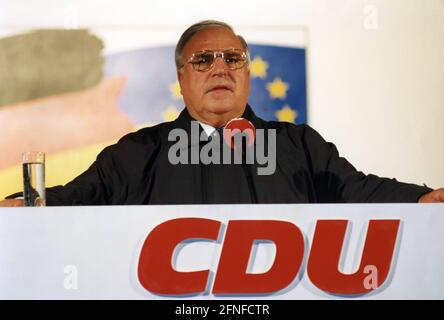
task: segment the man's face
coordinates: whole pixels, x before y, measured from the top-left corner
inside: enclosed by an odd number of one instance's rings
[[[194,70],[191,64],[186,63],[194,52],[205,50],[218,50],[237,49],[245,51],[239,39],[229,30],[225,28],[212,28],[199,31],[189,40],[184,49],[182,54],[185,65],[178,75],[182,95],[189,112],[193,118],[216,127],[221,126],[233,118],[241,116],[245,108],[248,99],[250,86],[249,73],[248,65],[236,70],[230,70],[219,56],[216,60],[213,66],[210,70],[201,72]]]

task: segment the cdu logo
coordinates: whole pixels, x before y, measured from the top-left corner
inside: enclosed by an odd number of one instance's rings
[[[212,284],[211,293],[215,295],[271,295],[290,286],[302,271],[305,262],[305,271],[312,284],[328,294],[353,296],[366,294],[378,289],[387,281],[393,262],[394,253],[397,246],[400,220],[369,220],[358,271],[351,274],[345,274],[339,270],[340,261],[349,220],[317,220],[311,244],[305,243],[304,234],[298,226],[288,221],[270,220],[230,220],[225,229],[220,221],[200,218],[179,218],[164,222],[156,226],[148,235],[141,250],[138,267],[138,279],[142,286],[153,294],[174,296],[204,294]],[[177,270],[172,262],[175,249],[179,245],[192,239],[200,241],[217,241],[223,236],[222,248],[215,273],[215,280],[210,284],[210,269],[187,271]],[[276,247],[276,253],[270,269],[261,273],[248,273],[247,268],[255,241],[272,241]],[[310,246],[306,262],[304,258],[306,246]]]

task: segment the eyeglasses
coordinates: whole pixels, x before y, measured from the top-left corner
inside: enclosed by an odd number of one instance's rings
[[[187,63],[191,64],[194,70],[202,72],[208,71],[213,67],[215,62],[218,57],[222,58],[224,62],[226,67],[231,70],[236,70],[244,67],[247,61],[247,55],[244,51],[237,49],[230,49],[218,51],[208,50],[200,51],[193,53]]]

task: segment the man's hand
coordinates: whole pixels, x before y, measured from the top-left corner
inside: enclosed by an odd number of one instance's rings
[[[0,203],[0,207],[23,207],[24,205],[24,200],[22,199],[8,199],[4,200],[1,200]]]
[[[440,188],[440,189],[435,190],[421,196],[418,201],[420,203],[427,203],[440,202],[444,202],[444,188]]]

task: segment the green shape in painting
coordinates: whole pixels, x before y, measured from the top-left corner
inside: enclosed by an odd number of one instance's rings
[[[35,30],[27,33],[10,36],[0,39],[0,106],[26,101],[42,97],[90,88],[98,84],[102,78],[104,60],[102,55],[103,43],[99,38],[84,29],[77,30],[49,29],[47,30]]]

